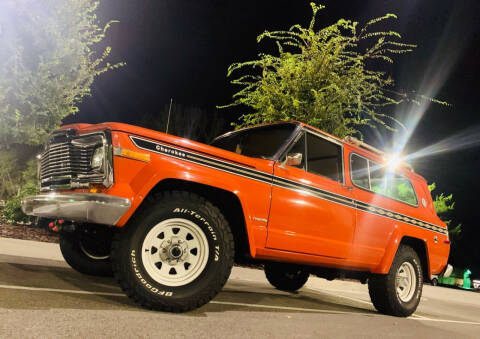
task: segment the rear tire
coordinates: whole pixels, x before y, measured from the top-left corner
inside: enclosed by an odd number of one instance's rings
[[[81,273],[94,276],[113,276],[112,265],[110,257],[111,244],[113,232],[104,226],[99,227],[105,227],[105,230],[96,230],[91,227],[79,229],[72,233],[64,232],[60,233],[59,238],[59,243],[61,252],[65,260],[72,268]]]
[[[297,290],[304,286],[307,281],[309,277],[310,273],[304,269],[296,265],[287,264],[283,263],[269,262],[264,265],[264,270],[268,281],[275,287],[280,290],[292,292]]]
[[[438,279],[437,278],[433,278],[431,281],[432,286],[437,286],[438,284]]]
[[[127,226],[115,236],[112,246],[113,269],[116,278],[125,293],[145,308],[171,312],[185,312],[199,307],[205,304],[218,294],[228,279],[233,265],[234,251],[234,241],[229,225],[219,209],[203,198],[193,193],[177,191],[161,193],[151,198]]]
[[[422,267],[418,255],[411,247],[404,245],[400,245],[397,252],[388,274],[384,275],[375,274],[370,277],[368,281],[369,292],[372,303],[379,312],[389,315],[403,317],[407,317],[414,313],[421,299],[423,283]]]

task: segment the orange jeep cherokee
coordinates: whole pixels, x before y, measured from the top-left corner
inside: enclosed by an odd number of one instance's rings
[[[268,282],[279,289],[291,292],[300,289],[311,274],[328,279],[351,278],[367,282],[372,303],[382,313],[406,317],[415,311],[420,300],[424,281],[441,272],[446,265],[450,247],[446,225],[436,215],[425,180],[403,162],[394,169],[388,167],[383,153],[353,138],[339,139],[302,123],[283,122],[238,130],[220,136],[209,145],[130,125],[114,123],[68,125],[53,133],[40,160],[41,194],[25,198],[22,209],[30,215],[61,220],[60,247],[66,261],[76,270],[91,275],[114,275],[127,295],[145,307],[165,311],[182,312],[194,309],[208,302],[220,291],[228,279],[233,263],[263,263]]]

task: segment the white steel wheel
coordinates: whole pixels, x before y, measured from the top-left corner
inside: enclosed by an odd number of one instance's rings
[[[152,279],[163,285],[172,287],[183,286],[193,281],[200,276],[207,264],[209,256],[209,244],[206,236],[200,227],[193,222],[189,220],[181,218],[171,218],[163,221],[154,226],[147,234],[143,242],[141,249],[143,266]]]
[[[407,245],[401,244],[398,249],[389,271],[387,274],[371,274],[368,280],[368,284],[369,294],[373,304],[378,311],[385,314],[396,316],[407,317],[415,312],[421,299],[423,283],[423,271],[420,259],[416,251],[411,247]]]
[[[395,287],[398,298],[403,302],[409,302],[413,297],[415,293],[417,285],[415,269],[410,262],[405,262],[400,265],[397,271],[395,283]]]

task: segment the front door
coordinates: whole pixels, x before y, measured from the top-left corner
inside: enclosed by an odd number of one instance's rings
[[[303,132],[298,138],[293,147],[288,151],[289,155],[302,153],[302,163],[296,166],[290,166],[280,163],[275,164],[270,216],[268,222],[267,248],[269,248],[301,253],[340,258],[347,258],[350,253],[355,224],[355,211],[351,193],[344,184],[343,158],[342,145],[335,140],[324,136],[309,132]]]

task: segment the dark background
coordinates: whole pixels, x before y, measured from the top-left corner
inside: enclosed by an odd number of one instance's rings
[[[226,69],[232,62],[252,60],[261,51],[270,51],[272,47],[268,43],[257,45],[256,36],[265,30],[286,29],[297,23],[307,25],[311,17],[310,1],[231,1],[167,0],[102,0],[99,10],[99,19],[103,22],[113,19],[120,20],[109,32],[104,43],[113,47],[112,60],[126,61],[127,66],[103,75],[95,81],[92,95],[81,104],[79,113],[64,122],[91,122],[116,121],[137,124],[154,119],[164,120],[166,106],[173,97],[176,107],[194,107],[204,112],[203,119],[213,117],[212,133],[220,133],[230,128],[228,124],[239,116],[235,112],[215,110],[217,105],[229,103],[234,89],[226,78]],[[457,206],[451,217],[454,223],[463,223],[462,238],[454,243],[452,263],[471,267],[474,276],[480,277],[480,228],[479,223],[480,117],[478,113],[478,88],[480,48],[479,1],[421,0],[388,1],[342,0],[321,2],[327,6],[318,16],[317,25],[323,27],[341,18],[352,19],[364,23],[370,19],[389,13],[396,13],[399,19],[377,28],[396,31],[402,34],[403,41],[419,45],[412,53],[395,57],[395,64],[387,69],[395,80],[397,90],[422,93],[449,102],[450,107],[433,104],[411,107],[403,105],[388,111],[404,122],[411,122],[413,133],[405,148],[406,155],[432,145],[421,157],[412,160],[413,167],[430,182],[437,182],[437,192],[453,193]],[[383,149],[389,149],[398,143],[398,137],[379,129],[365,133],[366,141]],[[189,132],[187,136],[195,138],[195,133]]]

